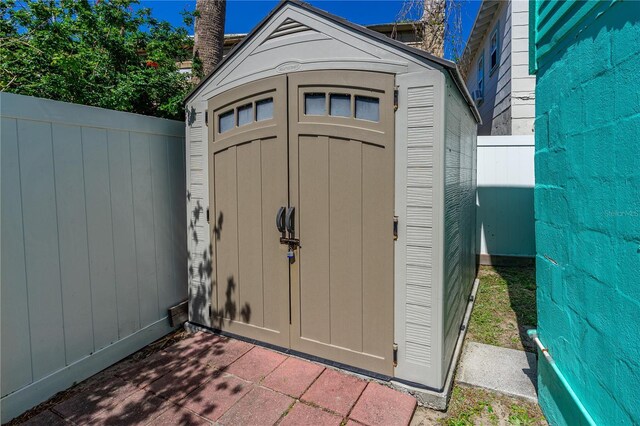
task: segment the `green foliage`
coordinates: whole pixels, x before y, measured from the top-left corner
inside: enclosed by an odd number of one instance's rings
[[[183,115],[182,99],[191,87],[190,75],[178,73],[177,62],[192,59],[192,42],[185,28],[177,28],[153,18],[149,8],[137,8],[138,0],[0,0],[0,90],[9,92],[168,118],[180,119]],[[187,13],[183,13],[186,22],[193,18]]]

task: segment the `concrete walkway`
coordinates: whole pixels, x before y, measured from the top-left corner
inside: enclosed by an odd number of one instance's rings
[[[465,346],[457,376],[457,381],[462,384],[488,389],[507,395],[522,398],[537,403],[537,377],[536,356],[532,353],[489,345],[473,342],[467,342]]]
[[[342,425],[408,425],[416,406],[416,400],[410,396],[374,382],[370,382],[349,374],[241,341],[204,333],[197,333],[141,360],[122,362],[85,381],[66,398],[24,423],[30,425],[205,425],[216,423],[222,425]]]

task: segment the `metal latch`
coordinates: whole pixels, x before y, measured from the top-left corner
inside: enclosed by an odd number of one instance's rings
[[[292,238],[282,237],[280,239],[280,243],[283,244],[288,245],[291,247],[300,247],[300,240],[296,238]]]
[[[394,216],[393,221],[393,233],[394,241],[398,239],[398,216]]]
[[[393,346],[393,366],[396,367],[397,367],[398,362],[398,344],[394,343]]]
[[[395,88],[394,91],[394,112],[397,111],[398,107],[398,101],[399,93],[398,88]]]

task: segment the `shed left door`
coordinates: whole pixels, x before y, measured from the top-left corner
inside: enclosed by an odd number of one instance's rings
[[[212,247],[212,324],[216,328],[284,347],[289,347],[289,269],[286,260],[287,247],[280,244],[275,221],[279,208],[288,206],[287,125],[286,76],[278,76],[247,84],[214,97],[209,104],[209,158],[210,224]]]

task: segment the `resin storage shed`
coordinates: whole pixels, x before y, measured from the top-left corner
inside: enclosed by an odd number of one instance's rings
[[[186,144],[189,198],[190,322],[382,377],[441,391],[448,373],[475,275],[476,124],[480,118],[454,64],[296,1],[281,2],[187,98]]]

